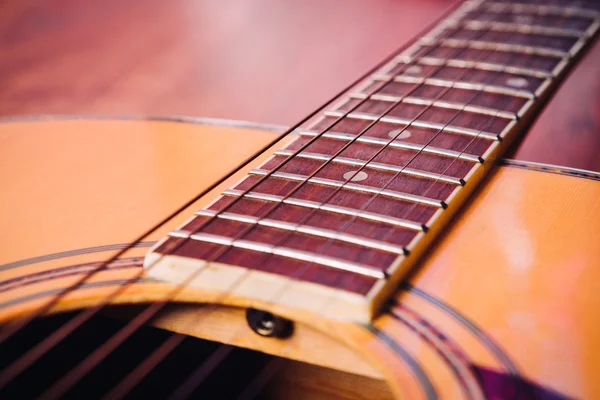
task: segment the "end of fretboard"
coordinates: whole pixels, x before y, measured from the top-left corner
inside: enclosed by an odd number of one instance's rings
[[[160,245],[147,254],[144,263],[147,277],[171,283],[187,290],[193,289],[197,294],[195,298],[208,303],[247,308],[256,308],[279,313],[285,308],[285,315],[294,315],[298,312],[315,314],[321,318],[334,319],[364,323],[371,321],[376,314],[375,300],[365,294],[355,293],[334,287],[258,270],[253,270],[239,266],[207,261],[178,255],[164,254],[155,251]]]

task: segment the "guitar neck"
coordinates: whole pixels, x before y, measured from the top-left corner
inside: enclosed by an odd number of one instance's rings
[[[368,322],[468,198],[497,159],[527,126],[600,26],[600,4],[594,1],[549,1],[539,6],[535,0],[516,2],[467,1],[423,37],[292,134],[293,140],[272,154],[270,158],[158,244],[146,257],[145,266],[150,276],[221,293],[269,308],[274,305],[308,310],[323,316]]]

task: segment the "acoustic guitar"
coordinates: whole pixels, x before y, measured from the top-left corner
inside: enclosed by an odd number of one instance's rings
[[[600,4],[594,0],[467,0],[345,89],[341,94],[283,133],[274,128],[222,120],[63,118],[4,121],[0,126],[2,168],[0,280],[0,398],[120,398],[451,399],[600,398],[600,173],[571,164],[546,164],[510,158],[530,126],[594,40],[600,25]],[[581,149],[576,132],[562,131],[529,145],[542,153],[548,140],[562,143],[562,160],[577,160],[585,151],[598,169],[598,148]],[[582,94],[569,104],[593,120],[598,114]],[[598,85],[598,67],[593,63],[588,69]]]

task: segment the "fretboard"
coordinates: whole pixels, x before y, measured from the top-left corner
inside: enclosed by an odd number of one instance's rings
[[[291,138],[266,161],[154,247],[145,260],[148,275],[245,299],[250,304],[274,304],[305,309],[323,316],[361,321],[369,320],[477,186],[494,162],[534,117],[587,43],[593,38],[600,24],[600,3],[595,0],[522,0],[518,1],[468,1],[377,72],[358,84],[302,127],[291,133]]]

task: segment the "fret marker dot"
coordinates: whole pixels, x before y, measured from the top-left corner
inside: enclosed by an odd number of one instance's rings
[[[349,171],[344,174],[343,177],[345,180],[349,180],[355,182],[357,182],[365,180],[368,176],[368,174],[362,171]]]
[[[419,75],[422,71],[422,67],[418,65],[413,65],[409,67],[404,71],[407,74],[415,75]]]
[[[528,86],[528,80],[524,78],[520,77],[515,77],[517,78],[511,78],[507,79],[506,84],[512,87],[521,88]]]
[[[407,139],[411,137],[411,135],[410,131],[401,129],[395,129],[389,132],[388,135],[389,138],[402,139]]]

